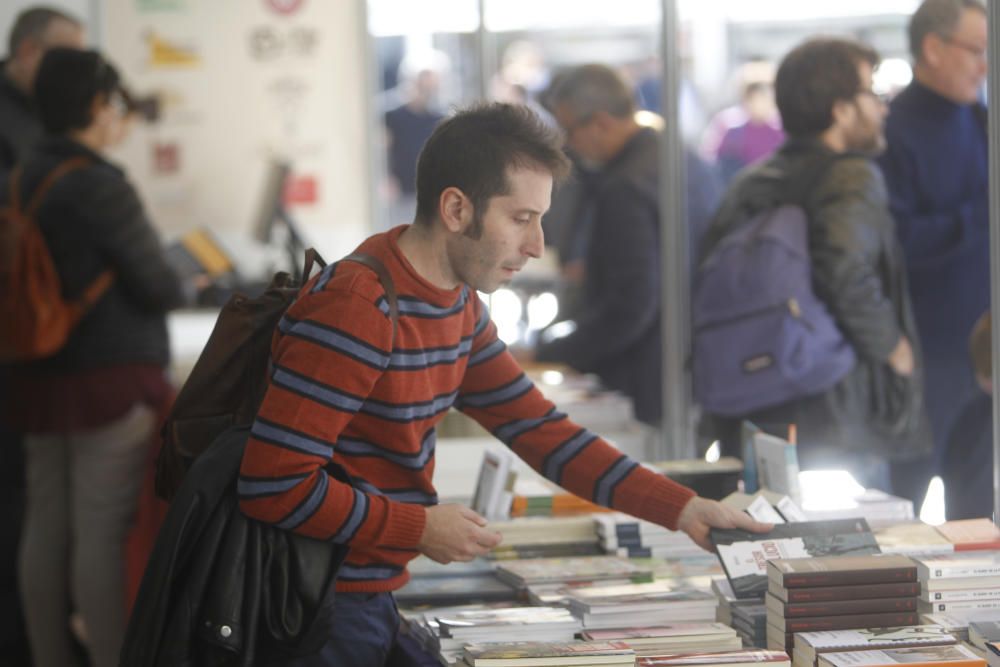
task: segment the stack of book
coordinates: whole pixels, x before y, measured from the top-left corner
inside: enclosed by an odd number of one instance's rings
[[[770,649],[787,650],[793,648],[793,633],[915,625],[918,621],[917,609],[919,588],[916,563],[904,555],[874,555],[861,556],[839,556],[774,560],[768,562],[767,624],[767,644]]]
[[[614,556],[594,556],[588,557],[547,558],[502,561],[498,563],[496,569],[498,577],[520,589],[525,589],[537,584],[569,584],[573,582],[598,582],[604,580],[628,580],[634,582],[653,581],[652,570],[648,567],[641,566],[626,558]]]
[[[958,639],[939,626],[931,625],[891,628],[881,628],[812,632],[797,633],[794,640],[793,663],[794,667],[815,667],[819,656],[828,653],[837,653],[911,647],[955,645]]]
[[[464,607],[426,610],[407,617],[411,633],[420,640],[428,652],[437,655],[444,665],[460,664],[464,647],[469,644],[507,643],[519,641],[572,642],[581,628],[580,622],[565,609],[546,607]]]
[[[532,517],[500,522],[490,522],[490,528],[501,533],[503,539],[501,545],[490,553],[489,558],[497,560],[536,558],[550,558],[587,555],[595,555],[604,553],[599,544],[593,521],[590,515],[562,517]]]
[[[732,607],[732,625],[746,645],[759,648],[767,648],[767,628],[768,611],[764,602],[759,600],[751,604],[743,604]]]
[[[974,551],[930,558],[916,558],[922,590],[919,608],[920,614],[942,614],[968,616],[973,613],[992,610],[1000,610],[1000,552],[982,551]]]
[[[970,621],[968,628],[968,642],[977,648],[985,652],[989,650],[987,645],[996,642],[1000,642],[1000,621],[994,620],[978,620],[974,621]]]
[[[895,553],[915,557],[926,557],[952,554],[955,550],[955,546],[934,527],[921,521],[906,521],[882,527],[874,532],[877,541],[883,553]]]
[[[741,640],[733,629],[721,623],[680,623],[650,627],[636,627],[620,629],[586,629],[580,634],[584,640],[612,642],[623,644],[635,650],[637,655],[644,655],[697,650],[734,650],[742,648]]]
[[[668,581],[657,581],[648,583],[613,586],[601,586],[573,589],[567,596],[570,611],[580,620],[586,629],[624,628],[675,623],[680,621],[695,622],[710,622],[714,620],[716,603],[715,597],[706,591],[675,587]]]
[[[630,648],[612,643],[592,642],[515,642],[502,644],[471,644],[464,648],[462,665],[473,667],[537,667],[541,665],[557,665],[567,667],[593,667],[607,665],[635,665],[635,653]]]
[[[901,665],[909,667],[986,667],[986,661],[966,646],[960,644],[948,646],[922,646],[907,648],[898,648],[840,653],[821,654],[818,661],[818,667],[895,667]]]
[[[441,606],[485,602],[514,602],[518,596],[517,589],[497,577],[492,562],[480,558],[469,562],[458,562],[442,565],[422,556],[409,563],[410,580],[405,586],[394,593],[395,600],[400,606],[411,607],[426,605]]]
[[[659,525],[620,513],[598,514],[593,517],[600,544],[605,553],[634,558],[638,557],[675,558],[699,556],[705,552],[684,533],[679,531],[671,531]]]
[[[728,652],[698,652],[643,656],[639,657],[636,662],[637,667],[739,667],[752,665],[756,667],[790,667],[790,659],[786,652],[754,649],[745,649]]]

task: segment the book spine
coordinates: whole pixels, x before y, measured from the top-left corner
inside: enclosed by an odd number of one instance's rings
[[[912,612],[917,610],[917,598],[912,596],[905,598],[863,599],[824,602],[790,603],[785,604],[784,614],[786,618],[832,616],[860,613]]]
[[[921,579],[940,579],[955,578],[978,577],[989,577],[1000,576],[1000,565],[969,566],[957,565],[946,565],[944,566],[926,567],[921,570]]]
[[[862,570],[820,571],[789,573],[784,573],[781,580],[783,587],[788,589],[797,588],[829,586],[876,584],[889,583],[912,582],[917,581],[917,572],[915,567],[893,568]]]
[[[785,632],[789,633],[846,629],[858,629],[880,627],[891,627],[913,625],[917,624],[919,620],[917,612],[905,612],[903,613],[893,613],[850,615],[788,619],[783,619]]]
[[[920,583],[912,582],[865,585],[829,586],[792,589],[786,589],[784,595],[789,603],[825,602],[877,598],[911,597],[920,593]]]

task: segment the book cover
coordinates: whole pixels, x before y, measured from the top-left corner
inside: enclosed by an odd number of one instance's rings
[[[768,562],[768,578],[785,589],[831,586],[912,582],[917,581],[917,564],[906,556],[891,554],[883,555],[870,554],[827,557],[785,559]]]
[[[915,612],[894,612],[890,613],[857,614],[820,617],[808,617],[789,619],[781,617],[769,617],[768,622],[780,630],[789,633],[859,628],[888,627],[915,625],[919,622],[919,615]]]
[[[1000,575],[1000,552],[968,552],[954,555],[931,558],[917,558],[918,574],[921,581],[926,581],[936,579],[953,578],[995,577]]]
[[[584,630],[580,635],[585,639],[592,641],[628,641],[634,644],[636,640],[653,639],[660,641],[697,639],[708,640],[715,638],[724,639],[736,635],[733,629],[721,623],[679,623],[650,627],[639,627],[601,630],[597,629]]]
[[[774,579],[769,579],[768,592],[784,602],[825,602],[877,598],[895,598],[916,596],[921,593],[921,585],[918,581],[878,584],[822,586],[801,588],[785,588]]]
[[[874,531],[877,540],[883,553],[896,553],[908,555],[945,555],[954,551],[955,546],[934,527],[921,521],[909,521],[891,525]]]
[[[810,632],[795,634],[794,647],[797,656],[801,651],[806,662],[811,663],[817,653],[839,652],[917,646],[950,645],[956,643],[956,638],[939,625],[917,625],[902,627],[889,627]]]
[[[768,610],[776,615],[788,618],[834,616],[853,614],[900,612],[912,612],[917,611],[917,597],[895,598],[875,598],[833,601],[791,603],[787,603],[772,595],[768,594],[766,601]]]
[[[948,521],[936,527],[939,533],[954,545],[955,551],[983,550],[1000,549],[1000,529],[988,518]]]
[[[474,667],[500,667],[525,665],[536,666],[575,665],[586,664],[591,665],[634,664],[635,656],[634,650],[621,644],[602,642],[508,642],[510,643],[470,644],[463,649],[464,661]]]
[[[534,583],[584,581],[617,578],[652,577],[651,569],[637,565],[628,559],[615,556],[594,556],[596,557],[535,559],[503,561],[497,565],[497,574],[503,579],[519,585]]]
[[[789,442],[763,432],[753,434],[755,460],[759,485],[774,492],[790,496],[794,501],[800,501],[802,497],[798,479],[799,469],[796,446]]]
[[[488,520],[503,520],[509,517],[510,506],[502,507],[502,500],[504,491],[509,490],[507,487],[513,459],[513,455],[507,451],[496,449],[489,449],[484,452],[471,505],[472,509]]]
[[[987,620],[977,620],[969,622],[968,632],[970,642],[983,650],[987,650],[986,644],[992,642],[1000,642],[1000,622]]]
[[[842,519],[829,521],[801,522],[776,525],[770,532],[757,534],[735,529],[722,530],[711,529],[710,537],[737,598],[762,597],[768,588],[767,561],[775,559],[810,558],[837,555],[873,554],[880,551],[865,519]]]
[[[833,667],[865,667],[907,665],[935,666],[944,665],[951,667],[985,667],[985,660],[977,656],[967,647],[958,644],[946,646],[926,646],[825,654],[819,657],[819,665]]]
[[[790,665],[789,655],[782,651],[777,651],[754,649],[744,649],[730,652],[697,652],[650,656],[640,656],[636,662],[637,667],[680,667],[688,665],[711,667],[730,665],[741,665],[764,664],[779,667],[783,665]]]

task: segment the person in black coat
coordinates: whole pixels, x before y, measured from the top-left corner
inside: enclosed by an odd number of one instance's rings
[[[45,51],[56,46],[83,48],[83,30],[79,21],[65,13],[49,8],[30,8],[21,12],[16,18],[9,34],[7,58],[0,63],[0,172],[8,172],[44,134],[30,94],[38,66]],[[16,558],[22,525],[24,498],[24,460],[20,433],[0,418],[0,514],[4,519],[0,524],[0,655],[6,656],[14,664],[28,664],[27,645],[17,591]],[[0,367],[0,402],[10,389],[6,367]]]
[[[847,376],[825,393],[806,396],[738,418],[714,418],[726,452],[739,456],[738,433],[741,418],[763,424],[797,424],[799,458],[804,468],[848,468],[864,485],[889,487],[887,461],[911,460],[927,454],[931,444],[922,407],[922,387],[919,348],[902,253],[889,209],[885,183],[871,157],[884,147],[883,126],[884,106],[871,90],[873,66],[879,61],[876,52],[863,44],[836,39],[815,39],[802,44],[784,58],[777,75],[776,94],[783,125],[790,138],[773,158],[741,174],[727,193],[702,247],[703,259],[731,229],[758,213],[788,202],[789,191],[799,191],[803,175],[819,174],[800,202],[807,214],[813,289],[826,306],[859,360]]]
[[[60,166],[73,165],[45,194],[34,218],[51,254],[66,301],[76,300],[98,276],[110,270],[114,281],[73,329],[64,347],[50,357],[22,363],[12,368],[12,380],[20,390],[6,399],[7,416],[24,432],[27,464],[27,508],[19,564],[19,580],[35,667],[63,667],[77,662],[72,652],[68,618],[71,603],[85,623],[90,662],[93,667],[116,666],[125,628],[124,541],[132,518],[159,406],[170,391],[165,375],[169,352],[165,313],[183,302],[182,284],[166,262],[158,237],[146,216],[136,192],[123,173],[103,156],[103,151],[123,138],[127,120],[126,98],[116,70],[96,52],[57,48],[44,55],[35,83],[36,108],[48,134],[0,187],[5,204],[14,186],[22,202],[29,201],[40,184]]]

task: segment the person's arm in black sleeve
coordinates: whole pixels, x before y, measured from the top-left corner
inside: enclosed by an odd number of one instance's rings
[[[827,305],[841,329],[861,356],[876,362],[885,362],[901,339],[902,333],[894,305],[886,295],[879,273],[881,245],[879,225],[884,223],[887,215],[885,187],[880,173],[873,163],[863,158],[851,158],[836,161],[815,194],[809,207],[810,219],[810,245],[814,284],[817,294]]]
[[[146,215],[135,189],[126,180],[102,175],[99,179],[95,178],[86,196],[84,210],[101,252],[106,256],[115,274],[115,280],[135,302],[143,308],[155,312],[167,311],[184,305],[185,299],[181,281],[167,261],[158,235]]]
[[[659,222],[657,209],[629,185],[621,184],[602,194],[594,223],[590,257],[597,252],[603,253],[601,264],[612,268],[602,272],[602,284],[597,292],[587,293],[584,313],[577,321],[577,329],[571,334],[538,347],[536,360],[568,362],[579,368],[587,368],[603,359],[616,356],[633,344],[654,325],[659,315],[660,295]]]

